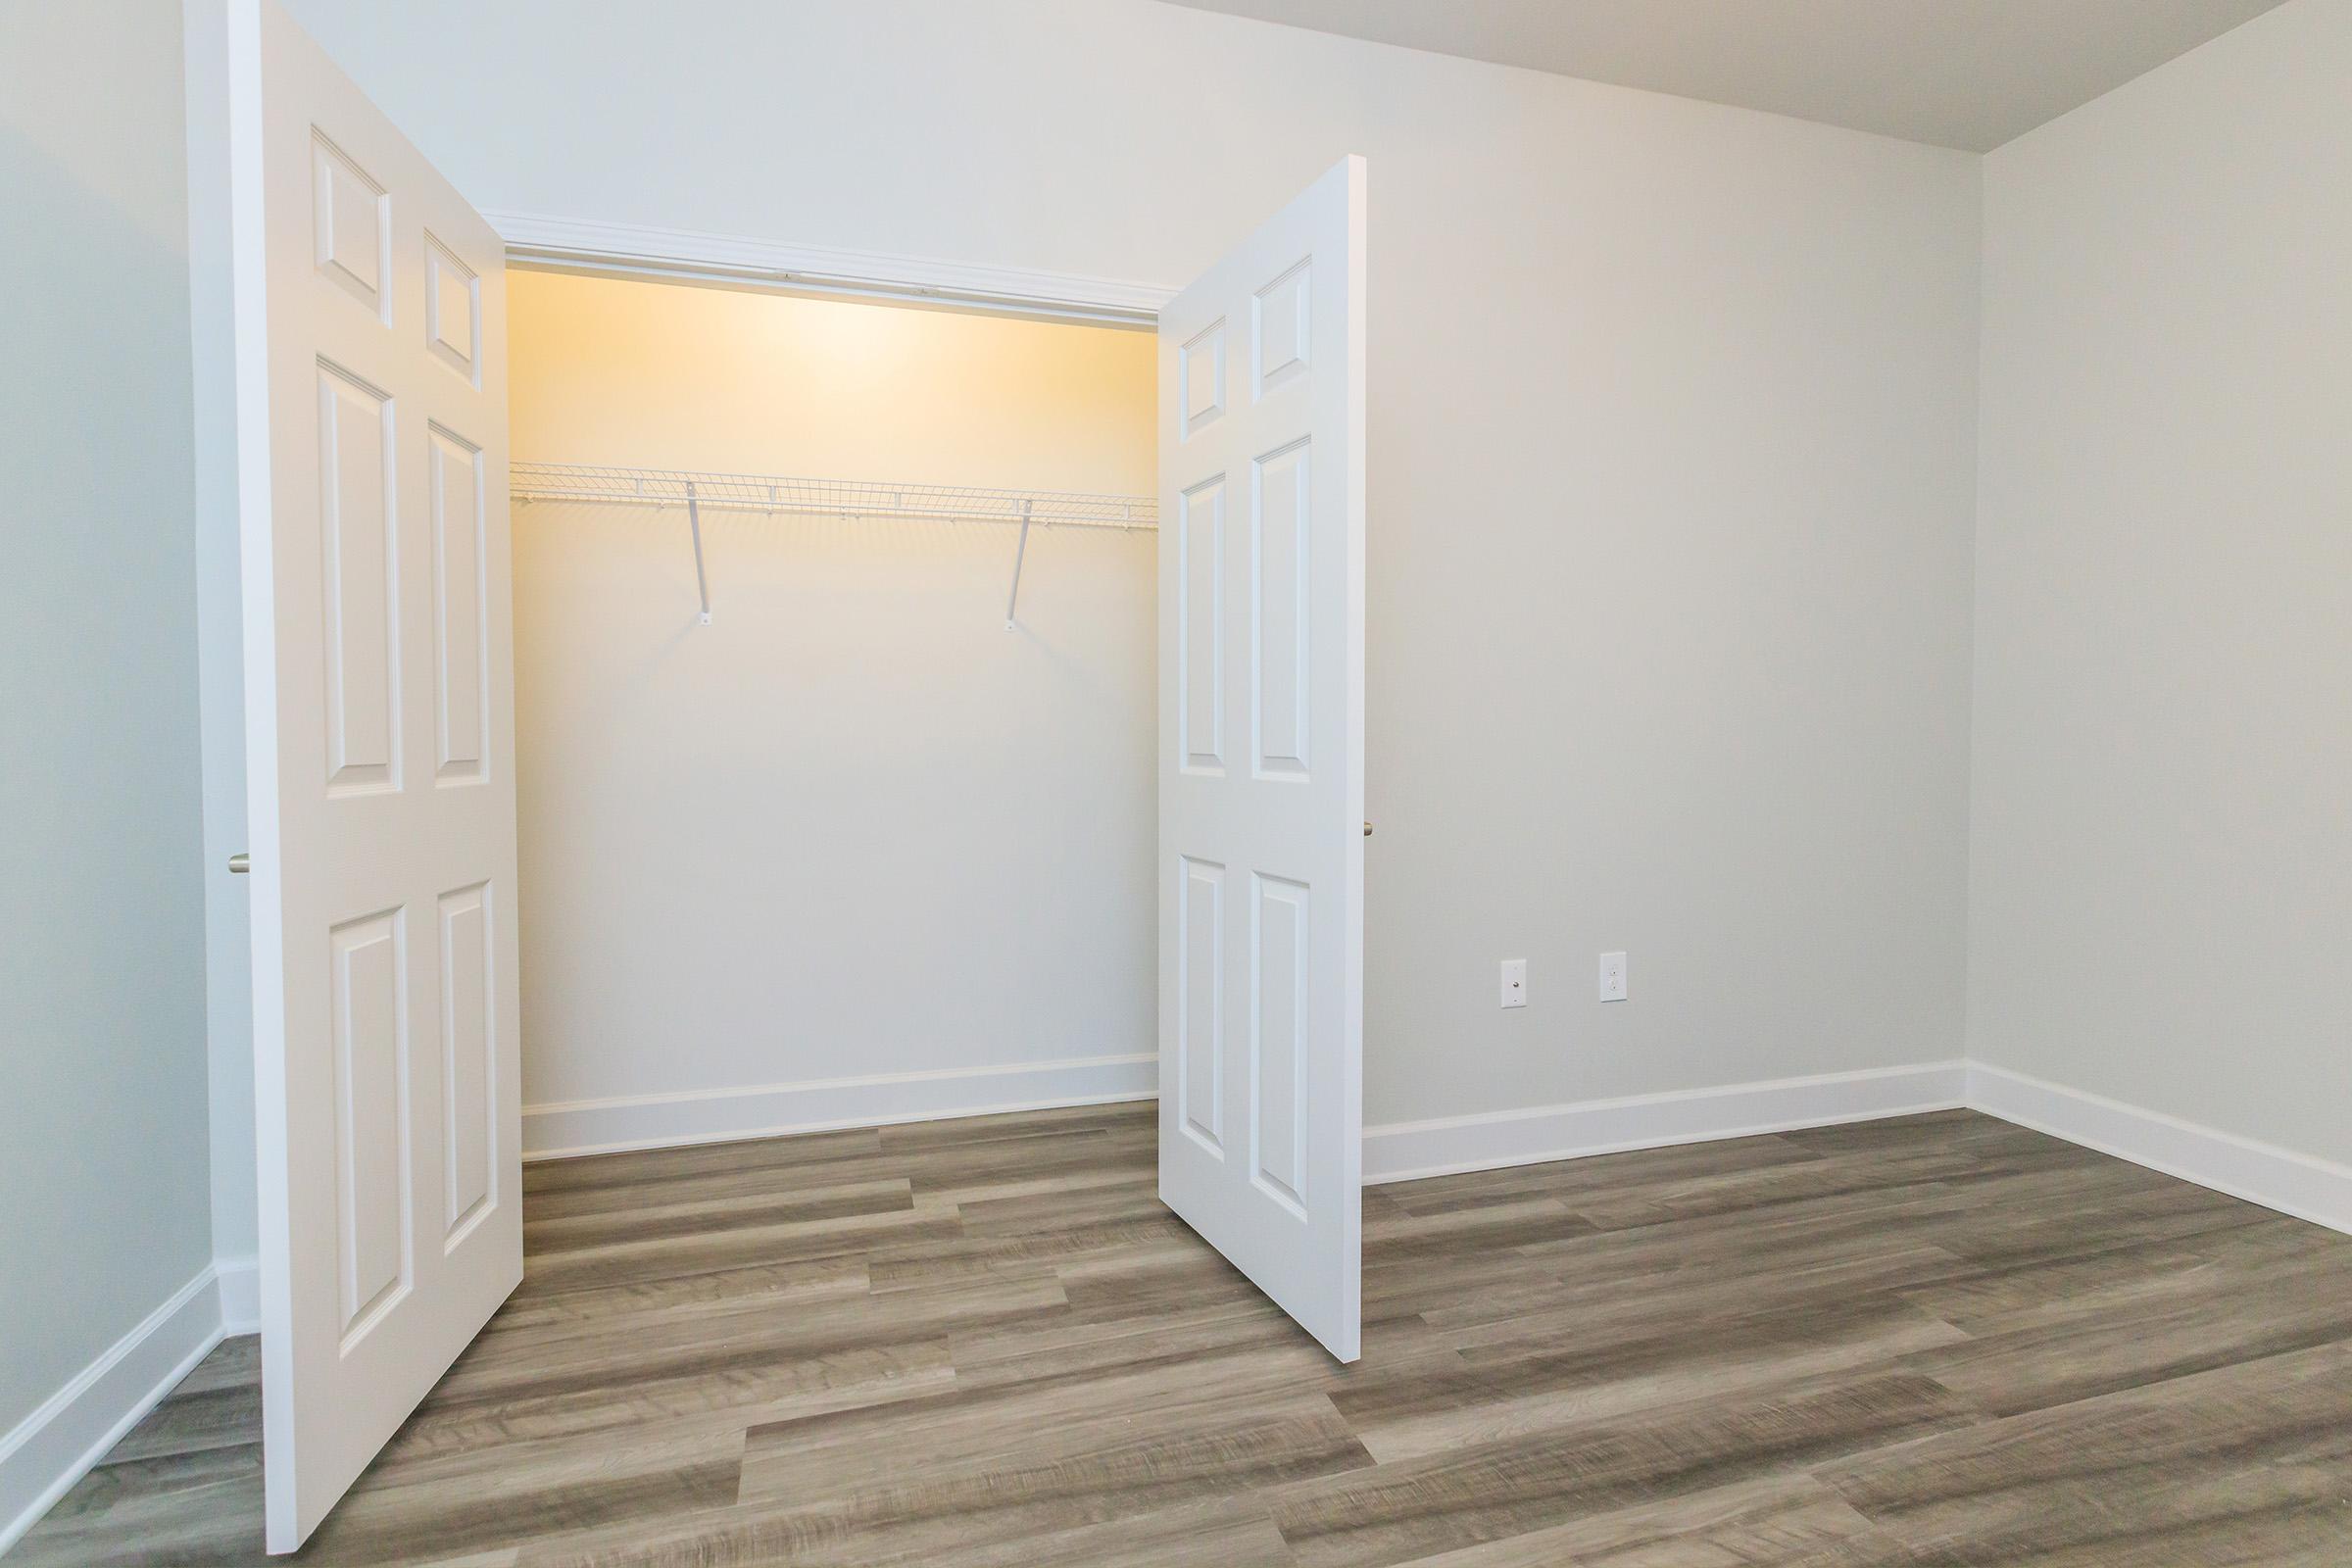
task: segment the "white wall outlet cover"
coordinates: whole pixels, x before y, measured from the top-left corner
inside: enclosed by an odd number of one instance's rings
[[[1527,961],[1523,959],[1504,959],[1500,966],[1500,1006],[1505,1008],[1524,1007],[1526,1004]]]
[[[1627,1000],[1627,958],[1623,952],[1601,955],[1599,959],[1598,996],[1601,1002],[1621,1002]]]

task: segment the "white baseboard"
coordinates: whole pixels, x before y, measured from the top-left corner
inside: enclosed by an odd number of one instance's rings
[[[1656,1147],[1716,1140],[1957,1107],[1964,1103],[1966,1065],[1959,1061],[1814,1076],[1365,1127],[1362,1169],[1366,1185]]]
[[[1365,1127],[1363,1168],[1366,1185],[1966,1106],[2340,1232],[2352,1233],[2352,1168],[1983,1063],[1949,1061]],[[1153,1098],[1158,1080],[1155,1055],[1138,1054],[525,1106],[526,1159]],[[258,1329],[258,1270],[254,1259],[223,1259],[204,1269],[0,1440],[0,1554],[5,1551],[226,1335]]]
[[[1980,1111],[2339,1232],[2352,1233],[2352,1168],[2000,1068],[1972,1062],[1968,1069],[1968,1103]]]
[[[1157,1056],[1150,1053],[1029,1063],[548,1103],[523,1106],[523,1159],[532,1160],[934,1119],[1141,1100],[1155,1097],[1158,1078]]]
[[[215,1264],[223,1335],[229,1337],[259,1333],[261,1320],[259,1297],[258,1258],[217,1258]]]
[[[215,1268],[208,1266],[0,1439],[0,1554],[5,1552],[222,1339],[220,1301]]]
[[[1980,1063],[1953,1060],[1365,1127],[1362,1163],[1366,1185],[1962,1107],[1973,1108],[2338,1231],[2352,1232],[2352,1168]],[[539,1159],[982,1114],[1150,1099],[1156,1093],[1156,1056],[1138,1054],[545,1104],[524,1107],[524,1158]],[[246,1332],[259,1319],[251,1264],[223,1262],[219,1284],[230,1332]]]

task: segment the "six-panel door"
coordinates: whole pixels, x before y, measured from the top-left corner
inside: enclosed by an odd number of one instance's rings
[[[1350,158],[1311,187],[1161,312],[1160,483],[1161,1198],[1343,1360],[1356,1355],[1360,1216],[1363,601],[1363,162]]]
[[[520,1279],[518,990],[502,242],[271,0],[239,0],[231,9],[231,141],[252,850],[267,1508],[270,1550],[297,1546]]]

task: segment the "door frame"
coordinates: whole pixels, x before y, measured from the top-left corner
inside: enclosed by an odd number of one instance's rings
[[[1155,331],[1160,311],[1181,291],[1170,284],[755,239],[748,237],[483,209],[512,268],[813,297],[865,299],[897,306]],[[239,1110],[224,1138],[216,1113],[212,1202],[216,1223],[255,1205],[254,1040],[250,1002],[241,1002],[251,975],[243,878],[229,875],[228,858],[245,848],[248,781],[244,764],[250,715],[243,681],[239,480],[235,456],[241,411],[224,415],[198,431],[199,745],[205,763],[203,855],[208,895],[207,970],[222,1003],[210,1008],[207,1031],[213,1106]],[[189,36],[185,57],[191,223],[220,254],[192,276],[201,318],[219,326],[196,346],[197,406],[238,410],[230,318],[254,307],[231,296],[228,272],[228,123],[247,105],[222,69],[227,40],[220,0],[181,0]],[[257,1256],[241,1251],[217,1257],[225,1332],[245,1335],[261,1329]],[[219,1173],[231,1168],[237,1177],[224,1188]]]
[[[613,275],[743,290],[873,299],[899,305],[1152,330],[1161,309],[1179,293],[1173,285],[780,242],[593,220],[565,219],[487,209],[482,214],[506,242],[508,265],[532,270]]]
[[[199,727],[208,983],[232,1002],[250,974],[251,928],[241,871],[254,779],[245,765],[255,727],[275,717],[254,711],[245,683],[243,634],[248,609],[241,565],[249,443],[267,439],[266,422],[257,424],[237,330],[265,312],[257,280],[239,276],[230,262],[259,213],[238,207],[234,144],[262,114],[258,86],[231,44],[239,0],[180,0],[192,296],[201,327],[193,355],[199,423],[195,430]],[[1160,313],[1181,291],[1165,283],[847,249],[483,208],[507,267],[805,296],[863,299],[897,306],[1156,331]],[[209,1099],[214,1108],[212,1202],[216,1223],[248,1208],[258,1228],[260,1129],[254,1119],[222,1130],[219,1110],[236,1104],[255,1114],[256,1032],[251,1006],[208,1007]],[[215,1255],[225,1330],[259,1330],[259,1257]],[[234,1169],[241,1178],[224,1189],[220,1173]]]
[[[223,1221],[254,1207],[253,1049],[249,949],[242,880],[227,873],[228,858],[246,849],[246,741],[234,415],[230,414],[199,432],[199,734],[205,768],[204,874],[208,893],[208,970],[216,1000],[207,1025],[215,1121],[213,1200],[216,1232],[235,1235],[234,1251],[218,1257],[228,1332],[252,1333],[260,1327],[253,1219],[232,1230]],[[500,234],[509,267],[814,297],[862,298],[899,306],[1154,330],[1159,311],[1179,292],[1173,285],[763,240],[738,236],[485,209],[482,215]],[[189,25],[190,209],[220,253],[197,282],[200,323],[218,323],[197,345],[198,408],[212,398],[233,411],[235,389],[228,329],[226,134],[231,93],[225,77],[225,17],[218,0],[183,0]],[[237,1177],[225,1185],[217,1173],[234,1169]]]
[[[199,735],[204,766],[203,873],[207,890],[207,968],[215,1001],[207,1022],[214,1125],[212,1197],[216,1232],[235,1238],[218,1257],[227,1332],[252,1333],[260,1328],[256,1216],[232,1225],[256,1206],[250,958],[243,879],[228,873],[228,858],[246,849],[246,742],[234,412],[212,420],[198,434]],[[1155,330],[1159,311],[1179,292],[1174,285],[960,262],[487,209],[482,214],[502,237],[509,267],[814,297],[862,298],[900,306]],[[227,133],[233,94],[225,75],[225,14],[220,0],[182,0],[188,30],[189,190],[192,220],[219,254],[195,279],[199,323],[216,323],[197,345],[198,407],[236,408],[229,326]]]

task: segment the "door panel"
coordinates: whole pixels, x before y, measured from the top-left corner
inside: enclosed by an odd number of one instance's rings
[[[268,1546],[298,1546],[520,1279],[519,1030],[502,242],[271,0],[228,0],[232,216],[250,803]]]
[[[1161,429],[1160,690],[1161,1033],[1160,1192],[1164,1200],[1344,1361],[1357,1355],[1360,1248],[1362,929],[1365,164],[1352,158],[1339,165],[1173,302],[1160,316]]]

